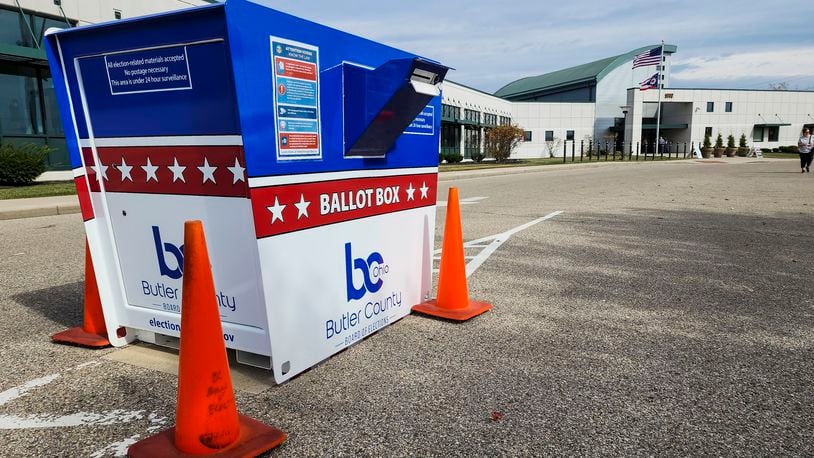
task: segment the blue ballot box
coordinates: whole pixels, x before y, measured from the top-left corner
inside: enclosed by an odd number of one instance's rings
[[[236,350],[238,361],[271,369],[280,383],[401,318],[430,294],[440,125],[440,85],[448,69],[434,61],[269,9],[258,2],[232,0],[209,6],[47,33],[47,50],[59,102],[109,335],[115,346],[138,340],[173,346],[179,337],[183,268],[183,221],[202,219],[208,243],[226,346]]]

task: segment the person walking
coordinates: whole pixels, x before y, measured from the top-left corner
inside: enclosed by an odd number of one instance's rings
[[[798,148],[800,157],[801,169],[801,173],[810,172],[810,167],[812,163],[812,157],[814,153],[812,153],[812,148],[814,145],[814,139],[811,134],[809,128],[804,127],[800,138],[798,142]]]

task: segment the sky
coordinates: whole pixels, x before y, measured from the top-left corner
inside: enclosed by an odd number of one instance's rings
[[[679,47],[673,58],[671,87],[768,89],[770,85],[785,83],[788,89],[814,90],[814,4],[801,0],[721,1],[717,0],[643,1],[576,0],[572,1],[519,0],[504,2],[473,0],[389,2],[368,0],[323,1],[263,0],[273,8],[439,61],[456,69],[447,75],[448,79],[491,93],[512,81],[616,55],[662,41]]]

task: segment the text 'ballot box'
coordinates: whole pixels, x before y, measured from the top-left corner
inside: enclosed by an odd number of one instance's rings
[[[225,342],[242,362],[272,369],[279,383],[403,317],[430,293],[440,124],[440,85],[448,69],[433,61],[269,9],[249,0],[232,0],[210,6],[48,33],[47,48],[108,329],[114,346],[137,340],[172,345],[179,337],[183,270],[183,221],[202,219],[208,244]]]

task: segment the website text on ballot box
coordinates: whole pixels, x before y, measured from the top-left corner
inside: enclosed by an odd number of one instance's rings
[[[440,85],[448,69],[434,61],[287,15],[248,0],[232,0],[204,7],[47,33],[47,48],[64,125],[73,127],[66,132],[82,213],[94,263],[108,332],[117,347],[138,340],[172,345],[179,336],[184,254],[183,222],[201,219],[206,232],[226,346],[236,350],[240,362],[272,369],[279,383],[408,314],[411,306],[430,294],[439,140]]]

